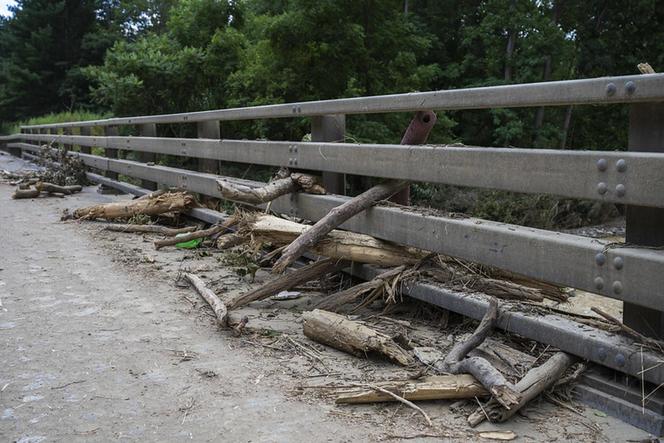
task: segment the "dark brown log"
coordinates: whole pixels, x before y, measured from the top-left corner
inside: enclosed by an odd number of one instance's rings
[[[248,186],[226,180],[217,180],[218,187],[224,199],[234,201],[250,204],[260,204],[269,202],[281,196],[295,192],[301,189],[309,193],[324,194],[325,190],[317,182],[316,177],[310,175],[299,173],[293,173],[286,177],[276,179],[259,188],[252,188]]]
[[[563,352],[557,352],[542,365],[529,371],[513,388],[520,394],[519,402],[508,410],[494,398],[490,399],[488,403],[481,407],[468,417],[469,424],[473,427],[478,425],[488,417],[491,422],[503,422],[512,417],[515,413],[529,402],[551,386],[562,377],[564,373],[577,359],[570,355]]]
[[[508,410],[519,403],[520,395],[498,370],[493,367],[487,360],[481,357],[466,357],[469,352],[477,347],[486,339],[493,329],[498,317],[498,303],[495,298],[491,298],[487,311],[476,330],[466,341],[454,346],[440,366],[436,364],[436,369],[440,371],[454,374],[465,373],[472,374],[493,396],[501,404]]]
[[[264,299],[276,294],[281,291],[290,289],[296,286],[318,278],[326,274],[342,269],[349,264],[346,262],[328,258],[311,263],[288,274],[276,278],[253,290],[239,296],[226,302],[228,309],[234,309],[252,302]]]
[[[190,241],[195,239],[209,237],[219,233],[223,232],[231,226],[236,223],[236,219],[232,216],[220,225],[213,226],[207,229],[190,232],[180,236],[159,240],[154,241],[155,250],[166,246],[170,246]]]
[[[13,199],[28,199],[35,198],[39,197],[40,193],[40,191],[36,189],[22,189],[18,188],[14,193],[12,196]]]
[[[218,320],[219,324],[224,328],[227,324],[227,316],[228,312],[225,305],[212,290],[208,288],[200,278],[194,274],[189,273],[185,273],[184,276],[200,295],[209,305],[213,310]]]
[[[272,269],[272,273],[282,273],[309,248],[320,240],[331,231],[355,215],[371,207],[380,201],[386,199],[403,190],[408,188],[410,182],[399,180],[389,180],[368,190],[339,206],[334,208],[314,225],[311,229],[301,235],[287,247],[280,258],[274,265]],[[431,111],[418,111],[413,118],[402,139],[402,144],[421,144],[425,142],[436,121],[436,115]],[[404,195],[401,200],[409,198]]]
[[[187,233],[197,230],[196,226],[190,226],[182,228],[169,228],[164,226],[154,225],[123,224],[106,224],[103,229],[105,230],[117,232],[144,233],[154,233],[166,236],[174,236],[180,234]]]
[[[327,311],[316,309],[303,314],[304,326],[303,332],[308,338],[354,355],[362,357],[372,353],[378,353],[401,365],[408,366],[414,363],[414,358],[410,353],[402,348],[390,337],[380,332],[366,326],[356,321],[352,321],[341,315]]]

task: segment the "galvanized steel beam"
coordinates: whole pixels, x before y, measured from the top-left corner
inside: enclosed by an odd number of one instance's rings
[[[618,103],[632,103],[664,100],[664,74],[621,76],[484,87],[351,98],[249,107],[186,113],[116,118],[110,119],[28,126],[23,128],[57,128],[75,126],[105,126],[153,123],[189,123],[210,120],[237,120],[315,116],[330,114],[357,114],[399,112],[423,110],[443,110],[486,109],[504,107],[528,107]]]
[[[664,208],[664,153],[652,153],[496,148],[457,146],[407,146],[403,145],[226,140],[169,138],[52,136],[26,135],[26,139],[48,141],[54,137],[74,144],[102,146],[112,148],[276,166],[289,166],[313,170],[485,188],[530,193],[542,193],[611,202]]]

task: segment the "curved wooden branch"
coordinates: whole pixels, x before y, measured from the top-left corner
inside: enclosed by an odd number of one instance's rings
[[[187,233],[187,234],[175,237],[154,241],[155,250],[166,246],[170,246],[190,241],[195,239],[209,237],[225,231],[229,227],[236,223],[235,217],[231,217],[220,225],[216,225],[206,229]]]
[[[202,280],[196,275],[189,273],[185,273],[184,276],[200,295],[210,306],[213,310],[221,326],[223,327],[227,326],[227,316],[228,312],[225,305],[212,290],[208,288]]]
[[[281,196],[295,192],[301,189],[308,193],[325,194],[324,188],[318,184],[317,178],[310,175],[299,173],[294,173],[284,178],[278,178],[261,187],[255,188],[225,180],[217,180],[217,186],[224,199],[234,201],[255,205],[269,202]]]
[[[180,234],[189,233],[194,231],[198,228],[195,226],[190,226],[182,228],[169,228],[164,226],[154,225],[123,224],[122,224],[106,224],[103,229],[105,230],[117,232],[144,233],[155,233],[167,236],[174,236]]]

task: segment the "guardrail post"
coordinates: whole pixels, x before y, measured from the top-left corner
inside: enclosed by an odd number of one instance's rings
[[[139,136],[144,137],[156,137],[157,134],[156,129],[156,124],[152,123],[147,123],[138,125],[139,132]],[[148,152],[139,152],[139,161],[146,163],[154,163],[156,160],[156,154]],[[158,187],[157,183],[152,181],[146,180],[141,180],[141,187],[151,190],[156,190]]]
[[[66,127],[62,129],[62,134],[65,136],[69,136],[73,134],[72,129],[71,127]],[[62,143],[62,147],[64,148],[65,152],[71,151],[73,150],[73,146],[72,144]]]
[[[312,142],[345,142],[345,115],[341,114],[325,115],[312,117],[311,130],[311,138]],[[322,172],[322,177],[323,185],[328,193],[341,195],[345,195],[345,174],[326,172]]]
[[[91,127],[85,126],[86,127],[81,127],[79,128],[79,132],[81,136],[90,136],[92,133]],[[80,152],[86,154],[91,154],[91,147],[89,146],[84,146],[80,145]]]
[[[118,130],[117,126],[105,126],[104,129],[105,136],[109,137],[118,135]],[[118,149],[105,148],[104,155],[109,158],[113,158],[118,159]],[[111,171],[106,171],[105,174],[106,177],[116,180],[118,179],[118,173]]]
[[[198,138],[219,139],[221,138],[221,130],[219,121],[214,120],[212,121],[203,121],[197,122],[197,134]],[[219,161],[212,159],[202,159],[198,158],[198,171],[203,172],[217,174],[220,172]]]
[[[664,152],[664,103],[645,103],[631,105],[630,116],[628,150],[646,152]],[[626,205],[626,242],[630,244],[655,247],[664,246],[664,209],[640,206]],[[664,339],[664,313],[661,309],[664,303],[660,303],[660,309],[639,306],[625,301],[623,309],[623,319],[624,323],[645,335]],[[619,173],[624,173],[626,181],[622,184],[622,192],[629,193],[629,187],[628,179],[630,172],[629,163],[619,159],[614,166]],[[621,261],[610,264],[620,270],[623,265]],[[664,301],[664,288],[660,288],[660,295]],[[630,266],[626,262],[623,266]]]

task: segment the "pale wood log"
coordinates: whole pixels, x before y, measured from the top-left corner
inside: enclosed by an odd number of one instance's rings
[[[488,392],[472,375],[466,374],[450,375],[431,376],[416,380],[393,381],[381,383],[376,383],[376,385],[397,394],[410,401],[450,399],[460,399],[489,396]],[[337,404],[355,404],[396,401],[395,399],[383,392],[372,390],[357,390],[349,392],[345,392],[335,399]]]
[[[230,234],[221,235],[217,240],[216,247],[219,249],[227,249],[244,243],[248,241],[246,237],[236,233],[228,233]]]
[[[466,357],[469,352],[477,347],[486,339],[493,329],[498,317],[498,301],[491,297],[488,309],[477,328],[467,340],[454,346],[441,365],[436,365],[437,370],[454,374],[463,373],[470,373],[487,389],[500,404],[509,409],[517,405],[520,399],[520,395],[498,370],[493,367],[487,360],[481,357]]]
[[[82,191],[82,186],[80,185],[61,186],[46,182],[39,182],[35,184],[35,188],[41,192],[42,191],[50,193],[58,193],[68,195],[78,192]]]
[[[40,191],[36,189],[23,189],[17,188],[15,192],[13,193],[12,198],[15,199],[30,199],[39,197],[40,193]]]
[[[577,361],[577,358],[563,352],[557,352],[542,365],[529,371],[513,388],[520,394],[519,402],[508,409],[496,401],[495,397],[468,417],[468,423],[474,427],[481,423],[488,416],[491,422],[502,422],[512,417],[515,413],[529,402],[551,386],[562,377],[564,373],[571,365]]]
[[[406,366],[414,364],[414,358],[410,353],[402,348],[390,337],[380,332],[370,328],[358,322],[350,320],[341,315],[327,311],[316,309],[303,313],[304,327],[304,334],[311,339],[357,356],[365,356],[371,353],[380,354],[399,364]]]
[[[174,236],[180,234],[187,233],[197,230],[196,226],[189,226],[181,228],[173,228],[157,225],[120,224],[106,224],[103,229],[105,230],[117,232],[142,233],[154,233],[169,236]]]
[[[318,278],[325,274],[343,269],[349,263],[330,258],[326,258],[309,264],[292,272],[269,281],[263,285],[253,290],[236,297],[226,302],[228,309],[234,309],[252,302],[265,299],[281,291],[290,289],[296,286]]]
[[[182,212],[188,209],[194,205],[195,201],[194,197],[184,192],[168,192],[153,198],[108,203],[81,208],[74,210],[72,214],[65,214],[62,219],[70,219],[68,218],[89,220],[98,219],[104,219],[108,220],[120,218],[130,218],[135,215],[141,214],[150,216],[173,212]]]
[[[219,324],[224,328],[227,324],[227,318],[228,312],[225,305],[212,290],[208,288],[200,278],[194,274],[189,273],[185,273],[184,276],[195,289],[203,299],[207,302],[214,312],[218,320]]]
[[[317,183],[316,177],[306,174],[298,173],[294,173],[284,178],[278,178],[261,187],[254,188],[227,180],[217,180],[217,186],[223,198],[227,200],[235,201],[250,204],[260,204],[269,202],[281,196],[295,192],[301,189],[308,193],[321,194],[325,193],[324,188]]]
[[[425,254],[421,251],[414,248],[408,248],[363,234],[359,234],[347,231],[333,230],[318,242],[309,248],[310,252],[322,256],[389,267],[405,264],[413,264]],[[271,243],[276,246],[287,244],[313,227],[269,215],[252,216],[245,218],[241,224],[239,231],[245,235],[251,236],[255,241]]]

